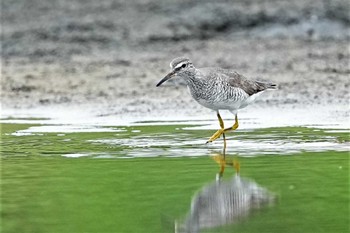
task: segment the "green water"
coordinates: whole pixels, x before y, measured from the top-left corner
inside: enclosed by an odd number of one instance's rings
[[[1,232],[163,232],[173,232],[174,220],[185,216],[190,209],[191,199],[195,193],[205,185],[214,180],[219,168],[210,156],[221,151],[222,141],[206,146],[205,141],[213,132],[209,130],[184,129],[186,125],[111,127],[112,132],[93,132],[59,133],[36,132],[16,134],[31,127],[36,127],[40,129],[41,125],[2,124],[1,141]],[[349,154],[346,149],[349,144],[349,132],[342,130],[329,130],[289,127],[256,130],[238,131],[229,136],[227,158],[238,158],[241,164],[241,176],[249,178],[277,195],[279,201],[273,206],[265,208],[237,223],[213,229],[207,229],[202,232],[349,232]],[[224,180],[235,174],[233,168],[226,168]],[[251,147],[251,152],[246,150]]]

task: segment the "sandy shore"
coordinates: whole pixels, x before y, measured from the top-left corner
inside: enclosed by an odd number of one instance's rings
[[[243,110],[249,115],[249,109],[263,113],[268,109],[319,109],[320,114],[335,115],[345,120],[349,117],[350,54],[349,50],[350,18],[346,12],[350,9],[347,1],[270,1],[239,1],[232,4],[227,2],[163,1],[133,1],[126,3],[115,1],[106,1],[99,3],[92,1],[82,3],[62,0],[52,4],[42,1],[4,2],[2,12],[3,39],[2,60],[1,99],[3,113],[19,114],[25,112],[34,115],[37,109],[68,109],[84,109],[96,116],[151,118],[208,116],[212,113],[193,101],[179,79],[158,88],[154,85],[169,71],[169,63],[175,56],[188,56],[197,67],[217,66],[234,69],[251,79],[268,80],[279,84],[279,90],[265,93],[253,106]]]

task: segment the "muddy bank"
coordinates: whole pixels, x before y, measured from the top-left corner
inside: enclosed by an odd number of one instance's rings
[[[31,1],[4,1],[2,8],[2,59],[1,100],[3,109],[30,109],[42,106],[96,106],[103,110],[102,115],[165,115],[174,111],[179,114],[200,114],[209,112],[192,101],[180,80],[155,89],[156,82],[169,70],[169,63],[175,56],[188,56],[197,67],[216,66],[234,69],[250,78],[273,81],[279,84],[279,90],[267,93],[259,99],[254,106],[264,108],[271,106],[306,106],[310,105],[337,106],[341,109],[348,108],[349,104],[349,32],[350,19],[347,13],[350,9],[348,1],[238,1],[234,3],[223,1],[141,1],[104,1],[100,3],[93,1],[61,1],[51,2],[35,0]]]

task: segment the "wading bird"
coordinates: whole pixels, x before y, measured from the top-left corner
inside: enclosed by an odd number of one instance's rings
[[[166,81],[175,76],[178,76],[184,79],[188,87],[193,98],[200,104],[212,110],[216,111],[220,126],[219,130],[211,136],[207,142],[212,142],[226,132],[234,130],[238,128],[238,122],[237,111],[247,106],[255,100],[258,95],[268,89],[276,89],[276,84],[249,80],[243,76],[232,70],[213,67],[203,68],[199,68],[197,69],[189,59],[184,57],[179,57],[172,60],[170,64],[171,70],[156,86],[159,86]],[[233,126],[228,128],[224,128],[224,123],[220,115],[219,110],[228,110],[235,115],[235,122]]]

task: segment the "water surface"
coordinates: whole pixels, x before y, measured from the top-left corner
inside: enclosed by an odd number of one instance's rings
[[[220,168],[211,156],[222,152],[222,140],[206,146],[205,142],[214,130],[198,129],[196,125],[190,124],[115,126],[88,126],[82,127],[63,125],[2,124],[1,140],[2,180],[1,186],[2,194],[2,232],[174,232],[175,222],[185,219],[191,208],[191,201],[199,191],[214,181]],[[345,129],[325,129],[305,127],[284,127],[282,128],[250,129],[240,130],[228,135],[227,160],[238,159],[241,165],[241,177],[251,180],[275,195],[279,201],[274,205],[264,208],[237,222],[206,229],[200,232],[346,232],[348,228],[349,208],[349,131]],[[235,169],[227,167],[222,179],[229,180],[235,175]]]

